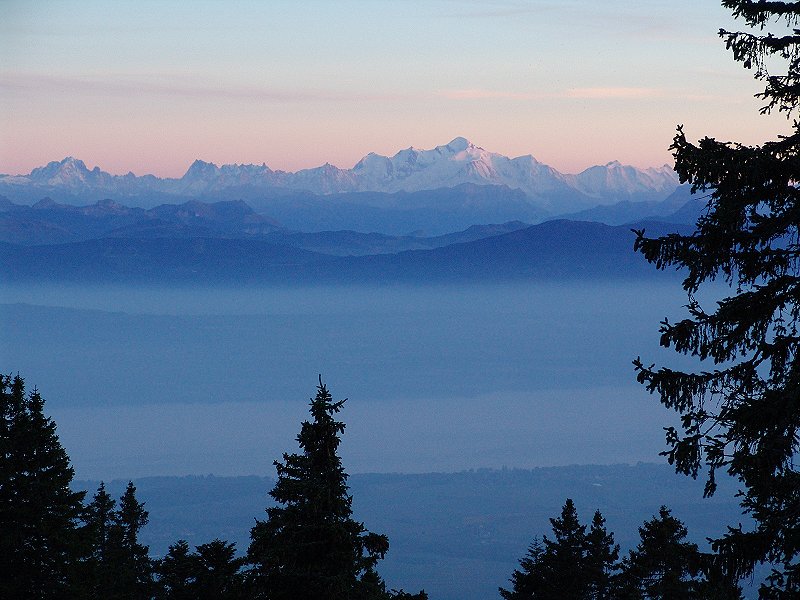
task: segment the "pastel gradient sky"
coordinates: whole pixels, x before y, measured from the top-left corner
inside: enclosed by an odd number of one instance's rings
[[[62,0],[0,0],[0,173],[27,173],[34,167],[71,155],[110,172],[180,176],[195,158],[221,163],[266,163],[274,169],[296,170],[328,162],[347,169],[369,151],[390,155],[405,147],[430,148],[462,135],[484,148],[512,156],[530,154],[566,173],[614,160],[643,167],[671,163],[668,147],[677,124],[683,123],[690,138],[706,135],[750,143],[761,142],[789,129],[783,116],[759,116],[760,101],[751,96],[762,88],[733,60],[716,34],[719,28],[733,26],[725,10],[712,0],[592,0],[504,1],[436,0],[288,1]]]

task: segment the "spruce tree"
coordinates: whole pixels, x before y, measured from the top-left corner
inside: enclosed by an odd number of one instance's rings
[[[554,538],[550,540],[547,536],[543,537],[544,554],[543,559],[546,575],[545,594],[543,598],[561,598],[565,600],[582,600],[588,596],[588,582],[585,558],[587,548],[586,527],[580,524],[574,504],[571,499],[567,499],[559,518],[550,519]]]
[[[659,268],[681,267],[686,271],[683,286],[688,294],[688,317],[676,323],[665,320],[661,328],[661,345],[708,362],[691,371],[680,371],[635,361],[639,381],[680,415],[681,427],[667,429],[667,456],[678,472],[695,477],[706,469],[706,496],[716,492],[715,471],[723,469],[742,483],[741,506],[755,523],[751,528],[737,524],[712,543],[721,569],[731,581],[752,573],[758,562],[771,562],[775,569],[759,593],[766,598],[800,598],[800,474],[795,463],[800,445],[800,240],[800,121],[796,120],[800,99],[800,2],[727,0],[721,3],[746,24],[748,31],[719,31],[735,59],[765,83],[763,112],[782,111],[792,120],[785,135],[757,146],[747,146],[706,137],[692,144],[680,126],[672,146],[679,180],[706,194],[707,206],[691,235],[669,235],[651,240],[638,230],[635,247]],[[729,284],[724,298],[709,308],[698,301],[700,286],[719,279]]]
[[[148,555],[148,548],[138,542],[139,531],[147,522],[147,512],[135,497],[135,488],[130,481],[118,505],[105,489],[105,485],[101,483],[92,501],[84,510],[81,536],[83,555],[77,567],[80,576],[78,584],[83,598],[118,600],[149,599],[154,592],[153,575],[153,564]]]
[[[158,575],[157,598],[161,600],[195,600],[195,590],[197,575],[197,556],[191,553],[188,543],[184,540],[179,540],[168,548],[168,552],[159,562],[156,569]]]
[[[559,517],[550,519],[554,539],[544,536],[541,542],[535,540],[528,550],[527,555],[520,560],[520,569],[513,572],[511,580],[512,588],[508,590],[500,588],[500,595],[506,600],[596,600],[615,597],[612,574],[616,569],[619,548],[614,543],[613,534],[606,531],[604,519],[599,511],[595,512],[590,531],[586,534],[586,526],[580,524],[573,500],[567,499]]]
[[[685,541],[687,530],[683,523],[671,515],[670,510],[663,506],[659,509],[659,515],[646,522],[639,528],[640,542],[623,561],[619,582],[619,596],[626,599],[637,600],[687,600],[697,598],[699,586],[697,576],[700,570],[700,554],[696,544]]]
[[[67,454],[58,439],[55,423],[43,413],[44,402],[36,389],[26,395],[23,378],[0,375],[0,574],[0,597],[10,600],[27,599],[70,598],[74,593],[72,577],[80,552],[77,536],[77,522],[82,510],[83,492],[72,492],[70,486],[74,473]]]
[[[605,520],[598,509],[594,515],[589,532],[586,536],[586,542],[585,575],[588,582],[588,592],[587,597],[591,600],[610,600],[615,597],[614,578],[615,571],[618,569],[619,547],[614,541],[614,535],[606,529]]]
[[[153,579],[154,571],[153,564],[148,555],[148,547],[139,543],[139,533],[148,522],[149,514],[136,497],[136,489],[132,482],[129,482],[120,500],[112,535],[111,544],[117,571],[112,593],[108,597],[117,597],[132,600],[140,599],[145,600],[151,597],[154,588]]]
[[[183,539],[170,546],[167,555],[157,564],[158,580],[156,597],[160,600],[237,600],[246,598],[243,577],[241,570],[245,562],[244,558],[236,556],[235,544],[216,539],[211,542],[197,546],[195,552],[191,552],[188,543]]]
[[[100,600],[105,598],[115,584],[117,568],[113,561],[115,551],[111,548],[117,523],[116,503],[106,490],[102,481],[90,504],[85,508],[82,519],[81,536],[84,554],[78,566],[79,579],[77,583],[81,590],[81,597]]]
[[[235,556],[235,544],[216,539],[211,542],[197,546],[197,550],[195,562],[195,600],[235,600],[243,597],[242,579],[240,571],[246,560]]]
[[[544,549],[539,539],[535,538],[529,547],[525,556],[519,560],[520,569],[515,569],[510,580],[511,589],[499,588],[500,596],[506,600],[530,600],[544,597],[542,592],[545,588],[547,574],[543,564]]]
[[[388,539],[384,536],[368,532],[363,525],[352,518],[352,497],[348,494],[347,477],[337,452],[345,424],[335,419],[345,401],[335,401],[320,378],[317,394],[310,404],[311,421],[304,421],[297,439],[302,453],[283,455],[283,462],[274,462],[279,477],[270,495],[279,505],[267,508],[267,519],[256,523],[252,530],[248,558],[253,566],[250,572],[251,591],[256,598],[275,600],[333,600],[387,598],[385,586],[374,568],[388,549]]]

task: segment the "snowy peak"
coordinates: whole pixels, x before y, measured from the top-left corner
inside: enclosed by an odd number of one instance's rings
[[[29,176],[30,181],[47,185],[61,185],[73,187],[76,184],[86,182],[90,172],[83,161],[72,157],[67,157],[60,161],[53,161],[44,166],[32,170]],[[100,173],[98,168],[94,174]]]
[[[183,176],[178,180],[173,180],[174,192],[188,195],[218,193],[230,188],[253,187],[270,187],[274,185],[279,174],[273,171],[264,163],[260,165],[250,164],[225,164],[218,166],[214,163],[196,159]]]
[[[470,141],[463,137],[455,137],[451,142],[446,145],[446,147],[457,153],[464,151],[474,146]]]
[[[115,177],[97,167],[90,171],[81,160],[71,157],[32,170],[29,176],[0,176],[0,193],[10,193],[22,187],[45,188],[53,195],[59,188],[86,199],[119,198],[148,194],[188,197],[245,197],[276,189],[302,190],[317,194],[356,192],[414,192],[469,185],[502,186],[521,191],[537,207],[558,214],[626,200],[662,200],[678,186],[678,177],[669,166],[640,169],[614,161],[591,167],[578,174],[564,174],[528,155],[511,158],[482,148],[464,137],[456,137],[447,143],[428,150],[408,147],[389,157],[372,152],[361,158],[352,169],[342,169],[330,164],[294,172],[274,171],[265,164],[217,164],[198,159],[193,162],[182,177],[164,179],[149,175],[138,177],[131,173]]]
[[[241,164],[235,163],[218,166],[212,162],[206,162],[197,158],[192,164],[181,179],[185,181],[207,180],[212,180],[218,178],[223,178],[229,180],[234,180],[238,179],[244,182],[274,173],[264,162],[260,165],[250,164]]]
[[[29,184],[42,187],[63,188],[75,193],[93,189],[112,189],[116,178],[98,167],[89,170],[83,161],[72,157],[68,157],[62,160],[50,162],[46,166],[33,169],[27,177],[18,177],[8,178],[9,183],[22,185]]]
[[[574,176],[574,184],[577,189],[590,196],[600,197],[612,194],[632,196],[655,192],[669,194],[679,185],[679,178],[672,168],[667,167],[640,169],[627,165],[623,165],[617,161],[613,161],[603,166],[597,166],[591,167]]]
[[[207,178],[216,176],[219,171],[219,169],[216,164],[196,159],[190,166],[181,179],[185,181],[194,181],[207,179]]]
[[[481,148],[477,148],[474,144],[464,137],[456,137],[447,144],[445,145],[436,146],[432,151],[441,154],[456,154],[469,151],[473,149],[482,150]]]
[[[411,192],[442,187],[452,187],[465,183],[484,185],[502,185],[515,189],[519,189],[532,196],[538,196],[566,186],[563,176],[555,170],[540,164],[530,155],[513,159],[486,150],[474,144],[464,137],[456,137],[447,144],[434,147],[430,150],[420,150],[412,147],[399,152],[390,158],[371,153],[360,160],[353,169],[353,173],[357,176],[361,189],[366,191]]]
[[[388,157],[377,154],[373,152],[370,152],[355,164],[352,170],[353,172],[358,173],[373,171],[384,171],[389,172],[393,163]]]

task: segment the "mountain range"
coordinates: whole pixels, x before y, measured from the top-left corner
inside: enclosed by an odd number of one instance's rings
[[[646,223],[659,234],[693,224],[705,204],[692,196],[670,167],[639,169],[613,162],[572,175],[561,173],[529,156],[510,158],[483,149],[460,137],[431,150],[405,149],[390,157],[370,153],[349,170],[329,165],[290,173],[259,165],[218,165],[196,160],[181,178],[109,174],[71,157],[34,169],[28,175],[0,176],[0,271],[3,280],[154,282],[256,282],[293,283],[505,281],[523,279],[638,277],[652,275],[654,270],[632,251],[631,223]]]
[[[435,248],[451,244],[476,240],[528,227],[526,223],[515,221],[491,225],[473,225],[462,231],[434,236],[405,235],[401,236],[343,230],[312,232],[293,231],[256,212],[244,201],[222,201],[210,204],[194,200],[178,205],[169,204],[147,209],[122,205],[110,200],[99,201],[93,205],[77,206],[57,203],[47,197],[32,206],[17,205],[0,196],[0,242],[28,246],[62,244],[102,238],[146,239],[161,238],[179,239],[198,238],[256,239],[274,244],[290,246],[331,255],[358,255],[392,253],[406,250]]]
[[[113,175],[95,167],[89,170],[83,161],[70,157],[33,169],[28,175],[0,175],[0,193],[14,201],[31,204],[46,196],[75,205],[108,198],[134,206],[147,207],[190,199],[254,199],[277,198],[293,192],[321,196],[370,192],[382,194],[411,193],[463,186],[490,186],[515,192],[528,204],[531,212],[539,212],[542,217],[627,201],[636,202],[665,200],[678,186],[678,177],[669,166],[641,169],[614,162],[589,168],[577,174],[564,174],[528,155],[512,158],[485,150],[460,136],[447,143],[428,150],[407,148],[390,157],[369,153],[351,169],[342,169],[330,164],[294,172],[274,170],[264,164],[233,164],[220,166],[197,159],[181,178],[160,178],[153,175]]]
[[[140,238],[108,237],[63,244],[25,246],[0,243],[0,281],[36,281],[90,283],[226,284],[259,283],[296,284],[398,283],[493,282],[532,280],[597,280],[663,277],[633,249],[634,236],[629,226],[613,227],[597,223],[557,220],[475,240],[427,249],[409,250],[387,254],[337,256],[259,239],[208,237],[185,238],[163,237]],[[655,222],[638,224],[656,235],[677,231],[688,232],[688,227]]]

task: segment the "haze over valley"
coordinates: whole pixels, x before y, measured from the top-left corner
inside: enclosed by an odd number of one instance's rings
[[[678,185],[671,168],[640,170],[613,163],[568,177],[529,158],[511,160],[458,139],[429,151],[405,150],[390,158],[369,154],[351,171],[318,170],[298,174],[276,173],[265,167],[194,164],[181,180],[109,175],[71,158],[0,182],[13,195],[0,206],[0,255],[4,330],[15,343],[6,356],[53,398],[51,405],[74,436],[73,456],[80,476],[93,478],[201,472],[242,475],[263,472],[301,417],[307,385],[318,373],[352,397],[353,467],[356,471],[418,471],[644,460],[657,454],[661,409],[641,398],[629,366],[645,339],[656,340],[656,322],[680,303],[679,279],[656,271],[632,250],[634,226],[656,233],[684,230],[703,206]],[[548,190],[550,211],[589,205],[585,213],[530,225],[532,206],[544,213],[543,190]],[[572,442],[601,417],[608,424],[604,434],[579,445]],[[433,234],[395,232],[409,212]],[[318,231],[324,212],[349,221],[350,229]],[[130,426],[115,435],[114,448],[104,448],[103,438],[122,417]],[[150,194],[186,201],[142,208]],[[207,201],[208,194],[229,196],[248,189],[249,200]],[[571,426],[572,435],[549,435],[552,420]],[[25,204],[25,195],[46,192],[59,197]],[[103,199],[84,206],[69,201],[101,195]],[[591,220],[592,209],[614,224]],[[272,440],[274,452],[264,451],[265,436]],[[327,194],[296,189],[303,183]],[[196,444],[219,444],[212,453]],[[470,225],[458,231],[456,217]],[[381,433],[358,438],[358,431]]]

